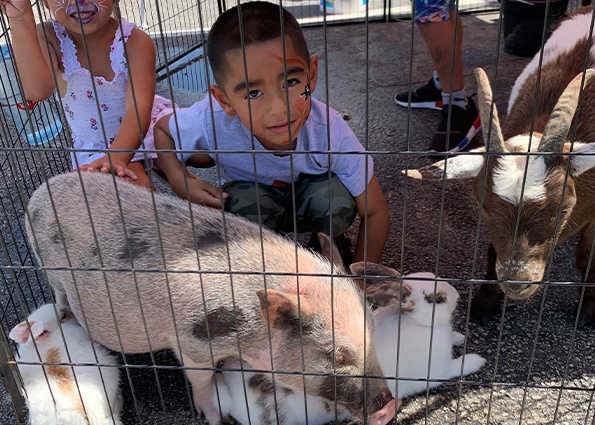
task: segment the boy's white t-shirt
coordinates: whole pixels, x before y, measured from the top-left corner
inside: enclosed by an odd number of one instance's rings
[[[226,114],[215,99],[207,97],[187,108],[178,109],[170,118],[169,127],[177,150],[184,151],[177,154],[179,159],[183,163],[198,150],[210,150],[209,155],[214,158],[219,167],[221,178],[221,184],[231,181],[255,181],[268,186],[296,181],[301,173],[319,175],[328,172],[329,168],[341,181],[354,197],[363,193],[373,174],[373,161],[351,129],[338,112],[329,107],[329,117],[327,122],[327,105],[313,98],[310,115],[298,135],[296,149],[292,155],[277,156],[263,147],[260,143],[241,122],[238,116],[230,116]],[[331,142],[329,150],[328,140],[329,128]]]

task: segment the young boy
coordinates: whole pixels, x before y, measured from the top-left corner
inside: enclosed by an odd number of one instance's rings
[[[224,209],[279,232],[322,232],[340,237],[350,227],[357,213],[362,218],[353,261],[362,261],[366,250],[366,261],[379,262],[386,242],[389,223],[389,212],[381,187],[373,172],[373,161],[339,114],[328,107],[310,96],[316,87],[318,72],[318,57],[309,53],[302,31],[297,21],[288,11],[273,3],[257,1],[240,5],[241,20],[236,6],[219,16],[208,35],[206,50],[216,84],[210,87],[211,96],[158,121],[155,127],[156,149],[170,151],[157,154],[160,165],[175,193],[196,203]],[[205,150],[218,165],[223,191],[200,179],[187,179],[185,163],[204,162],[204,154],[196,156],[196,150]]]

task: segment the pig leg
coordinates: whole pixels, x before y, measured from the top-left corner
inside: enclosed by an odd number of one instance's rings
[[[222,420],[221,415],[217,407],[213,402],[215,394],[214,377],[213,371],[197,370],[193,368],[207,368],[213,366],[209,363],[198,363],[194,362],[187,356],[183,354],[179,356],[185,368],[190,368],[185,371],[188,379],[192,387],[194,404],[199,415],[202,414],[209,425],[222,425]]]

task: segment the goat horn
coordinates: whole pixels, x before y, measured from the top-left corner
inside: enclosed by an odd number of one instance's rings
[[[485,150],[498,153],[502,153],[506,152],[503,137],[501,132],[496,105],[492,103],[492,93],[488,78],[484,70],[478,67],[473,70],[477,81],[478,91],[478,104],[482,125],[483,132],[485,143],[490,148]],[[493,104],[493,113],[492,111]]]
[[[570,82],[558,100],[545,127],[538,149],[539,152],[562,152],[579,100],[579,96],[580,88],[584,73],[580,73]],[[595,77],[595,69],[587,69],[584,74],[585,86]]]

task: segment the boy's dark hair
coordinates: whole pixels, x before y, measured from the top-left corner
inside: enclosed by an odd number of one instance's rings
[[[283,30],[292,42],[293,47],[308,64],[310,55],[301,27],[293,15],[287,10],[276,4],[263,1],[253,1],[236,6],[226,11],[219,16],[209,32],[206,44],[206,50],[209,62],[216,82],[220,85],[224,83],[230,65],[227,60],[227,54],[230,50],[244,47],[273,40],[281,36],[281,16],[283,16]],[[240,22],[238,8],[241,10],[243,39],[243,45],[240,29]]]

